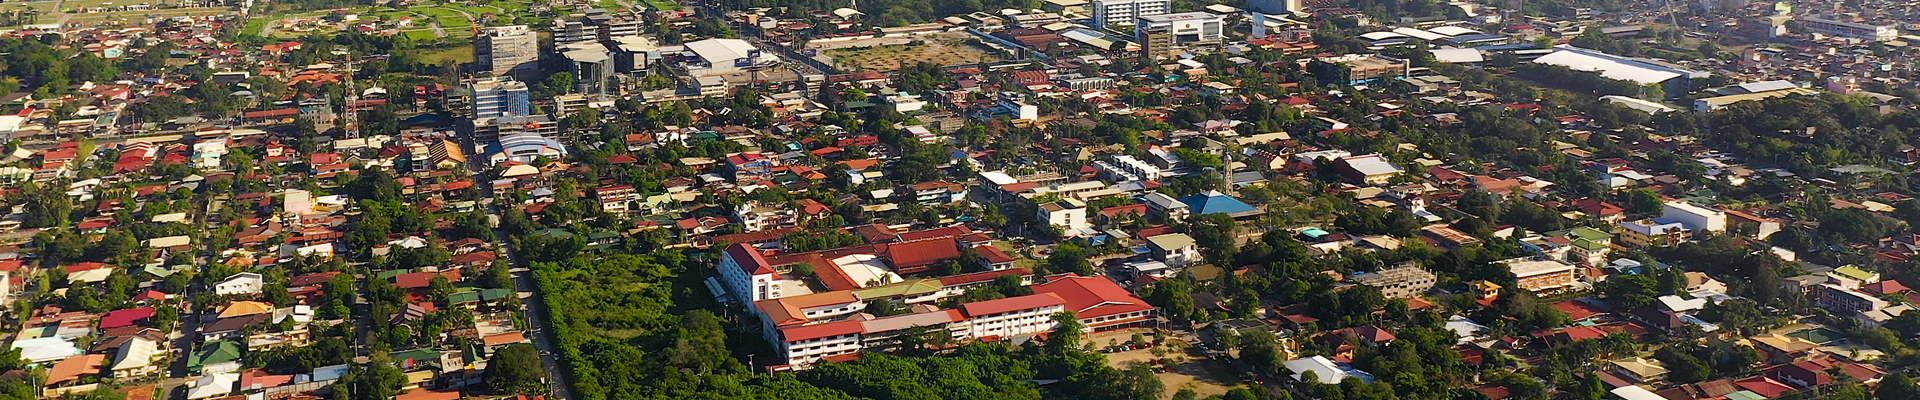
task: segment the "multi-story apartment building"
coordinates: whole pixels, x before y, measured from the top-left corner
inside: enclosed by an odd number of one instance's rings
[[[1812,289],[1811,296],[1817,305],[1836,314],[1846,315],[1882,309],[1890,306],[1887,301],[1859,291],[1832,284],[1822,284]]]

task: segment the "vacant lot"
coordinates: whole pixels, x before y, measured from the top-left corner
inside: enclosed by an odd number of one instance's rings
[[[1162,346],[1167,351],[1163,358],[1172,360],[1167,372],[1157,374],[1164,386],[1162,398],[1170,398],[1180,389],[1189,389],[1204,397],[1223,394],[1242,383],[1228,367],[1212,360],[1195,357],[1191,354],[1175,351],[1172,347]],[[1150,363],[1155,357],[1151,348],[1105,354],[1109,365],[1118,368],[1126,368],[1131,362]],[[1112,339],[1125,343],[1134,332],[1148,333],[1144,329],[1104,332],[1090,336],[1089,340],[1098,348],[1104,348]]]
[[[809,47],[819,49],[820,59],[844,70],[873,71],[880,72],[897,70],[905,66],[926,62],[944,66],[950,66],[1000,60],[1000,58],[976,46],[967,43],[968,35],[961,32],[909,37],[883,38],[827,43]]]

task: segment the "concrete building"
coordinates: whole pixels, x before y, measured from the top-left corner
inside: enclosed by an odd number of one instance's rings
[[[1133,25],[1139,17],[1164,14],[1171,10],[1171,0],[1092,0],[1090,6],[1093,16],[1093,28],[1104,29],[1113,26]]]
[[[1810,294],[1816,305],[1839,315],[1846,315],[1882,309],[1888,307],[1889,303],[1887,301],[1859,291],[1832,284],[1822,284],[1813,288]]]
[[[552,29],[552,38],[556,47],[577,43],[606,41],[616,37],[640,35],[642,23],[641,17],[632,13],[614,13],[605,9],[593,8],[580,13],[569,15],[565,20],[556,20]]]
[[[1195,240],[1186,234],[1175,233],[1148,237],[1146,240],[1153,258],[1174,268],[1179,268],[1196,265],[1202,262]]]
[[[1645,219],[1625,222],[1616,225],[1613,232],[1617,240],[1621,245],[1632,248],[1643,248],[1655,246],[1670,246],[1675,245],[1686,239],[1687,230],[1684,224],[1677,221],[1665,219]]]
[[[1393,165],[1390,160],[1379,154],[1366,155],[1341,158],[1335,162],[1335,168],[1342,177],[1352,182],[1370,185],[1385,185],[1394,177],[1404,172],[1403,168]]]
[[[618,36],[610,39],[610,43],[614,47],[615,71],[619,73],[645,73],[653,63],[661,58],[660,48],[652,39],[642,36]]]
[[[1795,20],[1804,32],[1851,39],[1880,42],[1894,41],[1899,35],[1898,25],[1877,25],[1814,17],[1800,17]]]
[[[496,77],[512,77],[522,80],[537,79],[539,54],[538,37],[527,25],[484,27],[474,38],[475,54],[479,71],[491,74]]]
[[[1536,293],[1562,290],[1574,287],[1577,283],[1575,266],[1556,260],[1535,260],[1522,258],[1504,261],[1515,278],[1519,289],[1527,290]]]
[[[1349,54],[1351,55],[1315,58],[1309,65],[1309,70],[1314,72],[1319,79],[1332,83],[1351,85],[1357,85],[1373,83],[1382,83],[1407,77],[1409,72],[1409,63],[1404,60],[1372,54]]]
[[[1058,226],[1071,233],[1088,227],[1085,204],[1077,200],[1071,199],[1061,199],[1061,200],[1040,204],[1037,208],[1038,218],[1051,226]]]
[[[615,62],[610,51],[603,45],[596,42],[586,42],[567,45],[560,48],[561,54],[569,63],[575,78],[575,92],[599,95],[613,94],[612,76],[615,72]]]
[[[783,293],[779,275],[759,251],[746,244],[733,244],[725,249],[720,260],[716,266],[720,273],[720,281],[727,291],[731,300],[743,303],[751,303],[764,300],[781,298]]]
[[[1388,269],[1355,275],[1350,279],[1356,283],[1379,288],[1385,298],[1405,298],[1416,297],[1430,290],[1438,280],[1435,274],[1410,264]]]
[[[1217,44],[1221,42],[1225,28],[1224,16],[1208,12],[1189,12],[1187,13],[1144,15],[1137,17],[1135,25],[1135,38],[1143,44],[1143,51],[1153,58],[1159,59],[1168,57],[1172,48],[1188,46]]]

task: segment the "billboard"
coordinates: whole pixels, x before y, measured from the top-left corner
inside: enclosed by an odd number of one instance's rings
[[[734,67],[738,68],[742,68],[751,67],[754,63],[753,58],[749,57],[745,57],[741,58],[737,58],[734,62]]]

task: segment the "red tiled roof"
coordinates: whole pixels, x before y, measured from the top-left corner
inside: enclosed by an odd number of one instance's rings
[[[725,250],[725,254],[739,264],[742,270],[751,275],[763,275],[772,274],[776,272],[760,252],[745,244],[736,243],[730,246]]]
[[[393,286],[397,288],[408,289],[428,287],[432,279],[436,274],[429,272],[415,272],[413,273],[408,273],[395,276],[392,279]]]
[[[985,316],[994,314],[1056,306],[1067,306],[1067,301],[1053,293],[1037,293],[1037,294],[962,304],[961,309],[970,318]]]
[[[251,111],[243,113],[243,118],[260,118],[283,117],[298,115],[301,111],[297,108],[284,108],[280,109],[268,110]]]
[[[1077,313],[1080,318],[1084,319],[1140,311],[1150,310],[1154,308],[1105,277],[1083,277],[1067,274],[1044,284],[1032,286],[1036,293],[1053,293],[1067,301],[1068,309]]]
[[[791,342],[823,338],[851,334],[856,334],[863,331],[863,326],[860,321],[848,320],[821,324],[797,326],[781,329],[781,334],[787,342]]]
[[[942,239],[896,243],[888,246],[886,253],[888,257],[896,267],[903,270],[932,265],[943,260],[960,258],[961,254],[954,240],[950,238]]]
[[[48,372],[46,384],[50,386],[75,380],[84,375],[97,375],[102,372],[100,368],[106,358],[106,354],[88,354],[83,356],[74,356],[55,363]]]
[[[1576,300],[1569,300],[1558,303],[1555,303],[1552,307],[1567,314],[1570,321],[1577,321],[1586,319],[1605,312]]]
[[[106,313],[101,317],[100,324],[100,329],[109,329],[134,325],[141,320],[152,318],[155,314],[155,309],[151,307],[140,307],[138,308],[119,310]]]

